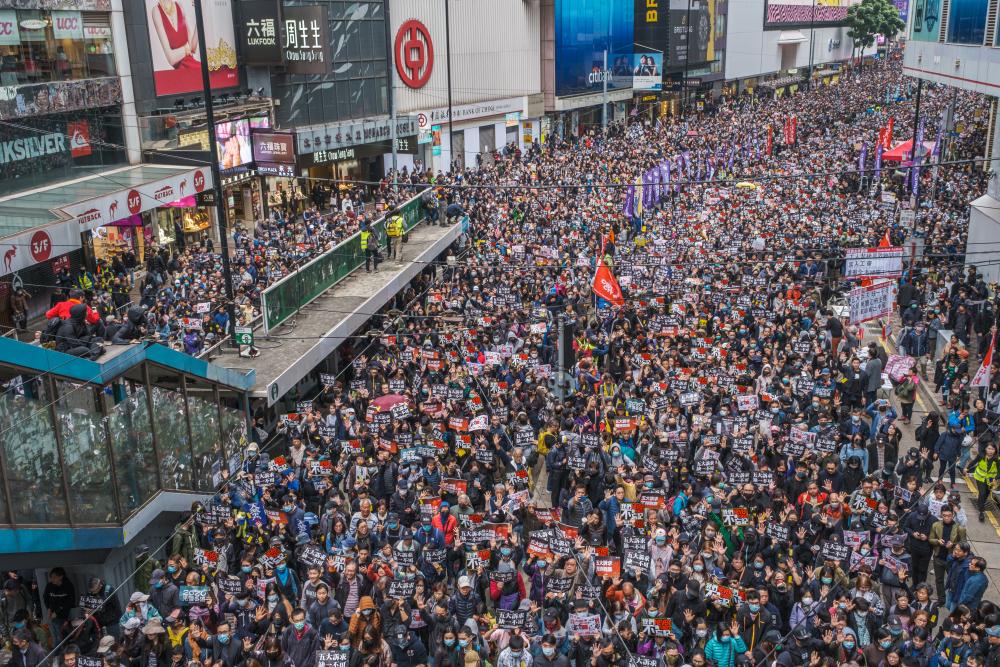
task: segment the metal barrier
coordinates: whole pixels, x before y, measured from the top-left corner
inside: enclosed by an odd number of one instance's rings
[[[288,276],[268,287],[261,295],[261,307],[265,335],[297,313],[302,308],[320,296],[334,285],[364,264],[365,254],[361,249],[359,232],[348,238],[331,250],[303,265]],[[404,231],[410,232],[424,217],[420,197],[422,191],[398,207],[404,219]],[[372,230],[384,238],[385,217],[372,224]]]

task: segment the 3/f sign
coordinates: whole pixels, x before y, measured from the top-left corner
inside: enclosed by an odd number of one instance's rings
[[[254,340],[253,331],[251,327],[234,327],[234,339],[236,345],[246,345],[253,346]]]

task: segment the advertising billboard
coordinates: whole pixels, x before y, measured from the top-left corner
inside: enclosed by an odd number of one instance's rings
[[[328,74],[331,70],[330,46],[331,42],[328,12],[326,5],[309,5],[284,7],[284,20],[282,49],[286,72],[300,74]]]
[[[635,0],[555,0],[555,72],[557,97],[601,91],[606,79],[609,89],[632,88],[632,63],[634,48],[634,15]],[[604,68],[604,54],[606,50],[608,66]]]
[[[938,41],[941,22],[941,0],[912,0],[910,10],[913,16],[910,38],[918,41],[933,42]]]
[[[663,53],[634,53],[632,63],[632,84],[634,90],[658,91],[662,89],[662,67]]]
[[[280,38],[280,27],[281,23],[279,5],[273,0],[246,0],[240,4],[240,23],[242,55],[247,64],[256,65],[279,65],[282,61]]]
[[[176,95],[202,91],[202,80],[198,38],[192,0],[145,0],[154,83],[157,96]],[[231,0],[203,0],[202,5],[206,30],[205,38],[211,86],[213,90],[239,85]]]
[[[252,151],[254,163],[279,163],[294,164],[296,159],[294,134],[277,132],[253,132],[253,142]]]
[[[249,164],[252,160],[252,151],[249,122],[245,117],[237,120],[221,122],[216,124],[216,137],[219,163],[222,170],[232,169]]]
[[[716,4],[714,0],[670,0],[669,19],[668,67],[673,70],[683,68],[686,63],[699,64],[713,61],[715,57],[715,16]]]
[[[948,27],[947,42],[959,44],[981,45],[984,41],[989,0],[952,0],[950,5]]]
[[[765,15],[765,27],[775,27],[793,25],[822,24],[841,23],[846,20],[847,10],[850,5],[854,4],[854,0],[767,0]]]

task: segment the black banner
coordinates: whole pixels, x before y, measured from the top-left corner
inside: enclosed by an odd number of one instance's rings
[[[280,5],[273,0],[246,0],[239,4],[241,18],[239,28],[241,35],[242,54],[244,62],[251,65],[280,65],[282,61],[281,45],[279,44],[281,24]]]

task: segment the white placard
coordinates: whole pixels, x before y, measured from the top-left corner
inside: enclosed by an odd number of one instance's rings
[[[883,248],[850,248],[845,251],[845,277],[858,278],[888,278],[901,276],[903,261],[903,249],[899,247],[887,247]]]
[[[850,319],[851,323],[856,324],[879,318],[888,316],[892,311],[896,290],[894,281],[886,280],[864,287],[853,288],[849,295]]]

